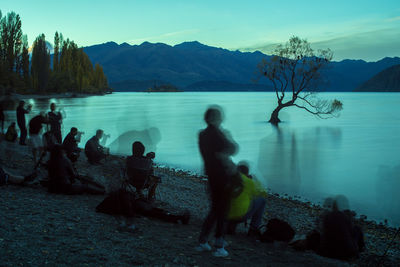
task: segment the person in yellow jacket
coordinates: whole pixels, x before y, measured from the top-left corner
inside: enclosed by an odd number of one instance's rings
[[[228,224],[228,233],[234,234],[235,230],[237,224],[251,219],[250,226],[248,233],[249,236],[254,236],[258,237],[260,234],[259,229],[265,209],[266,203],[266,192],[262,186],[258,181],[253,180],[249,173],[249,169],[246,163],[242,162],[238,164],[238,169],[240,173],[242,179],[243,185],[243,189],[240,195],[232,199],[231,202],[230,207],[227,218],[229,223]]]

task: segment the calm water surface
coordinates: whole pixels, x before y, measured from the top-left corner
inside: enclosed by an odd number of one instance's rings
[[[130,152],[131,143],[135,140],[141,140],[150,151],[156,151],[156,162],[202,173],[202,164],[197,145],[197,135],[200,129],[204,128],[203,114],[209,104],[218,104],[224,108],[225,114],[224,128],[230,131],[240,148],[239,153],[234,157],[234,161],[246,160],[250,162],[251,171],[267,186],[276,192],[297,196],[319,203],[327,196],[342,194],[349,199],[351,208],[374,219],[381,220],[387,218],[390,224],[400,226],[400,94],[358,93],[325,93],[320,96],[324,98],[337,98],[343,102],[344,108],[340,117],[326,120],[319,119],[299,109],[289,108],[282,111],[279,117],[284,121],[277,129],[266,122],[276,102],[274,93],[186,93],[115,93],[111,95],[72,99],[54,99],[64,110],[66,116],[63,123],[63,137],[73,125],[85,132],[81,146],[93,135],[96,129],[101,128],[111,137],[105,141],[114,153],[126,154]],[[48,101],[32,101],[35,110],[32,115],[48,108]]]

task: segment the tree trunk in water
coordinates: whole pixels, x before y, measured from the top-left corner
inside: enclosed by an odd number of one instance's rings
[[[271,116],[269,122],[273,124],[277,124],[282,121],[278,117],[279,112],[283,107],[284,106],[280,105],[271,113]]]

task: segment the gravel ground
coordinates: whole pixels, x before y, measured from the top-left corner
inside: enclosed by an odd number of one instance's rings
[[[230,257],[223,259],[215,258],[209,253],[194,252],[202,220],[207,213],[208,203],[204,177],[194,176],[184,172],[166,168],[157,168],[155,172],[163,177],[159,189],[157,205],[176,213],[189,209],[192,215],[189,225],[172,224],[142,217],[135,218],[135,224],[139,229],[132,233],[118,230],[118,221],[112,216],[95,212],[95,208],[105,197],[88,195],[72,196],[50,194],[40,186],[33,184],[26,186],[0,186],[0,266],[72,266],[211,266],[216,265],[233,266],[377,266],[395,230],[373,222],[359,221],[365,233],[367,249],[357,261],[347,262],[321,257],[311,252],[297,252],[282,243],[264,244],[248,238],[244,226],[239,227],[237,235],[228,237]],[[321,208],[312,204],[283,198],[277,195],[269,194],[265,219],[276,217],[287,221],[296,229],[297,237],[301,237],[313,228],[315,220],[321,212]],[[83,154],[76,167],[83,174],[87,174],[105,185],[108,191],[114,190],[121,181],[120,169],[123,164],[123,158],[111,155],[106,165],[92,166],[87,164]],[[3,166],[22,175],[28,174],[33,164],[27,147],[1,142],[0,147],[0,159]],[[400,237],[398,236],[383,262],[384,266],[399,266],[400,258]],[[45,176],[44,170],[40,176]]]

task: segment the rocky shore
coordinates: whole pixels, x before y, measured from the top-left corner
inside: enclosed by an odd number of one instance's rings
[[[138,230],[132,233],[119,230],[117,220],[112,216],[95,212],[95,208],[105,197],[87,195],[71,196],[50,194],[36,182],[23,186],[0,186],[0,266],[194,266],[335,266],[399,266],[400,258],[400,235],[396,238],[387,253],[387,257],[381,258],[397,229],[360,219],[359,223],[364,230],[366,242],[366,250],[357,261],[346,262],[322,257],[310,251],[298,252],[283,243],[260,243],[247,237],[244,225],[240,226],[235,236],[227,236],[229,257],[223,259],[214,257],[209,253],[201,253],[194,250],[202,221],[208,209],[208,203],[206,191],[206,181],[203,177],[168,168],[156,168],[157,174],[163,177],[159,188],[157,205],[173,212],[180,212],[186,209],[190,210],[192,215],[189,225],[172,224],[143,217],[134,218]],[[314,222],[323,209],[312,204],[269,194],[265,219],[280,218],[290,223],[296,231],[296,238],[301,238],[314,227]],[[87,175],[104,184],[109,192],[118,188],[122,179],[121,168],[124,164],[124,158],[117,156],[110,156],[104,165],[95,166],[89,165],[83,153],[76,166],[80,174]],[[29,148],[6,142],[0,142],[0,165],[20,175],[28,175],[33,168],[32,158],[29,152]],[[46,169],[41,169],[38,180],[46,176]]]

